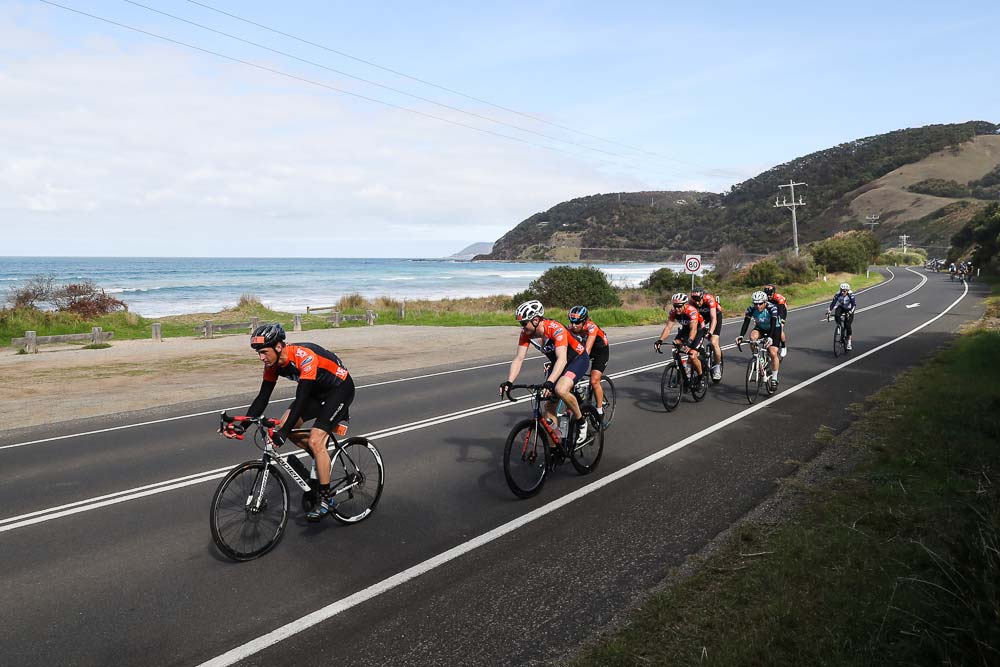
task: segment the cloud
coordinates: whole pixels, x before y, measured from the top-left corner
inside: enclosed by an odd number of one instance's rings
[[[639,178],[583,159],[493,137],[341,95],[183,49],[146,40],[127,41],[108,29],[75,45],[17,23],[0,24],[0,93],[6,108],[0,120],[0,211],[7,231],[6,254],[217,255],[226,252],[261,254],[262,244],[276,253],[331,256],[447,254],[472,241],[492,241],[527,216],[573,196],[650,187]],[[296,71],[311,78],[332,82],[326,73]],[[293,71],[290,63],[269,63],[279,69]],[[452,120],[472,124],[467,117],[451,113]]]

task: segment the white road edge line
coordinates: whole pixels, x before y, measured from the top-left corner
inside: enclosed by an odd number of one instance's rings
[[[217,414],[220,410],[216,409],[207,411],[188,414],[82,432],[56,436],[0,446],[0,451],[15,448],[92,435],[168,422],[213,414]],[[455,369],[427,374],[373,383],[365,385],[359,385],[356,389],[361,389],[428,378],[509,364],[509,360],[477,366]],[[889,267],[885,267],[890,275],[890,279],[860,291],[858,294],[889,284],[896,276]],[[643,337],[614,343],[610,345],[620,345],[651,340],[656,337]],[[824,304],[819,303],[792,309],[790,312],[814,308]],[[275,399],[270,403],[277,403],[293,400],[293,396],[285,399]],[[733,318],[728,321],[723,321],[724,325],[740,321],[740,318]],[[234,410],[244,406],[230,406],[222,410]],[[543,358],[539,356],[528,359],[538,359]]]
[[[454,547],[352,595],[337,601],[203,663],[198,667],[225,667],[233,664],[357,605],[373,598],[522,527],[643,468],[667,456],[808,386],[916,333],[944,316],[968,294],[967,283],[962,295],[936,316],[906,333],[871,350],[841,363],[718,423],[677,442],[597,481],[593,482],[475,538]]]

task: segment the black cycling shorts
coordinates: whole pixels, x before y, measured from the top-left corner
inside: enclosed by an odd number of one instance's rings
[[[699,327],[696,337],[693,342],[688,342],[688,327],[683,327],[677,331],[674,339],[682,339],[682,344],[694,349],[696,349],[700,347],[707,329]]]
[[[591,351],[591,371],[598,371],[604,374],[609,358],[609,347],[605,345],[599,347],[595,345]]]
[[[329,433],[333,431],[337,422],[349,420],[349,406],[353,402],[355,394],[355,386],[351,375],[345,380],[325,394],[317,396],[312,396],[307,400],[300,413],[300,418],[305,422],[315,418],[315,422],[312,427]]]

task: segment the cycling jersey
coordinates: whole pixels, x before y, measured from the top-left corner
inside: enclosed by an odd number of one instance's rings
[[[585,346],[577,339],[571,335],[563,325],[556,321],[548,319],[542,319],[535,331],[541,333],[542,343],[539,348],[551,362],[556,362],[556,348],[563,347],[567,348],[567,362],[586,352]],[[523,331],[521,332],[518,343],[518,347],[528,347],[534,336]]]
[[[752,305],[747,308],[742,328],[740,334],[741,337],[745,335],[750,323],[754,322],[754,328],[762,333],[767,335],[776,341],[780,330],[781,319],[778,313],[777,307],[769,302],[765,302],[765,308],[761,310],[756,305]]]
[[[597,349],[608,345],[608,338],[605,332],[597,325],[592,320],[588,320],[579,335],[582,339],[581,342],[585,345],[590,336],[596,336],[591,352]]]
[[[681,330],[692,326],[699,329],[705,325],[705,321],[698,309],[689,303],[686,303],[680,311],[671,308],[667,321],[675,322],[680,326]]]
[[[855,297],[853,291],[849,291],[846,295],[837,292],[834,296],[829,306],[828,310],[832,311],[839,307],[846,311],[852,312],[857,306]]]
[[[697,308],[703,320],[704,326],[709,327],[711,324],[711,317],[713,310],[716,312],[716,327],[709,333],[716,334],[721,333],[721,328],[723,316],[723,310],[719,301],[710,294],[705,293],[702,298],[700,303],[696,303],[690,299],[689,304]]]
[[[265,382],[275,382],[279,376],[287,378],[295,382],[302,380],[315,380],[318,392],[324,392],[337,386],[348,377],[348,371],[336,354],[312,343],[289,344],[284,348],[287,352],[287,361],[284,366],[264,367],[263,378]]]
[[[778,310],[779,315],[783,322],[787,315],[787,301],[785,297],[777,293],[775,293],[769,297],[768,301],[775,306]]]

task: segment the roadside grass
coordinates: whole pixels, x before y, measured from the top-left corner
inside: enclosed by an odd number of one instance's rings
[[[572,661],[575,667],[709,663],[717,665],[1000,664],[1000,331],[981,327],[964,335],[925,365],[911,370],[866,402],[856,423],[839,438],[823,430],[816,436],[829,447],[850,447],[860,462],[855,469],[831,481],[788,492],[799,508],[777,526],[747,523],[735,530],[733,539],[697,566],[694,575],[649,597],[619,630]],[[989,299],[993,314],[1000,312],[1000,295]]]
[[[263,322],[280,322],[288,331],[292,329],[294,314],[268,309],[253,294],[243,294],[237,306],[215,313],[198,313],[147,319],[130,311],[86,319],[67,313],[49,312],[30,309],[0,310],[0,346],[9,346],[12,338],[23,336],[25,331],[34,330],[40,336],[89,332],[94,325],[115,333],[115,340],[150,339],[152,322],[160,322],[163,337],[196,337],[195,329],[211,319],[216,325],[246,322],[256,316]],[[399,318],[399,301],[388,296],[379,297],[370,301],[356,294],[343,297],[337,305],[343,314],[363,314],[369,307],[378,313],[377,324],[403,324],[413,326],[514,326],[509,296],[497,295],[487,297],[409,301],[405,303],[405,318]],[[643,290],[629,289],[622,291],[624,307],[592,309],[592,318],[602,326],[632,326],[664,323],[665,315],[660,303],[663,299]],[[881,274],[873,273],[869,279],[862,274],[830,274],[827,282],[782,286],[781,291],[788,299],[790,306],[802,305],[831,296],[839,282],[846,280],[857,290],[883,281]],[[738,315],[749,302],[752,288],[740,288],[735,290],[724,290],[719,295],[728,316]],[[330,312],[301,315],[303,330],[329,328]],[[364,326],[364,321],[341,322],[343,328]],[[565,319],[563,309],[549,309],[555,319]]]

